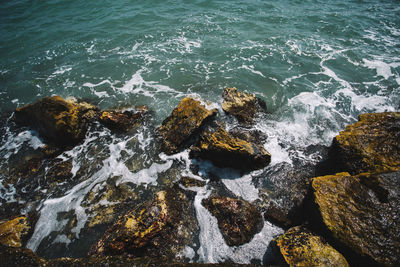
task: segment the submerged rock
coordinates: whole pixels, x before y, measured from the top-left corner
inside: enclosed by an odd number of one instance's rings
[[[174,258],[187,246],[191,246],[194,241],[194,233],[198,227],[195,217],[193,205],[183,191],[175,187],[166,190],[158,192],[153,200],[148,201],[129,212],[108,229],[104,235],[90,250],[89,255],[103,256],[106,255],[127,255],[157,257],[165,256]]]
[[[202,205],[210,211],[212,215],[216,217],[218,221],[218,226],[226,242],[230,246],[238,246],[249,242],[253,238],[255,234],[261,231],[263,226],[263,219],[261,214],[254,205],[244,200],[230,198],[228,197],[211,197],[207,199],[203,199]]]
[[[262,145],[249,142],[239,138],[234,137],[221,127],[216,128],[218,129],[210,129],[203,132],[200,136],[199,142],[191,148],[190,155],[193,158],[200,158],[212,161],[216,166],[223,167],[227,167],[245,170],[253,170],[262,168],[268,165],[271,160],[271,155],[264,149]]]
[[[50,97],[46,97],[33,104],[28,104],[18,108],[15,111],[14,118],[15,122],[21,125],[30,127],[34,130],[38,131],[41,137],[42,137],[48,142],[53,143],[59,146],[67,146],[74,145],[82,141],[85,136],[87,129],[87,124],[88,120],[83,118],[84,115],[91,110],[95,110],[95,107],[87,104],[80,104],[72,100],[68,101],[59,96],[54,96]]]
[[[329,173],[334,173],[342,171],[346,171],[355,174],[363,172],[383,172],[400,170],[400,112],[387,112],[385,113],[371,113],[359,115],[359,121],[351,125],[348,125],[344,131],[334,138],[329,153],[328,169],[331,169]]]
[[[120,132],[126,132],[139,124],[143,119],[143,117],[148,111],[147,107],[143,106],[134,108],[136,110],[127,110],[123,111],[115,110],[106,110],[101,112],[99,118],[100,122],[112,130]]]
[[[22,216],[6,221],[0,221],[0,243],[7,246],[16,247],[21,247],[22,245],[22,240],[23,236],[26,236],[30,231],[30,226],[29,226],[27,217],[23,216]]]
[[[337,239],[358,253],[363,256],[368,255],[377,262],[383,265],[393,266],[400,265],[400,172],[394,172],[382,174],[372,174],[366,173],[355,176],[345,173],[314,178],[312,184],[314,190],[315,200],[319,208],[324,223]]]
[[[211,110],[206,109],[201,103],[201,102],[185,96],[181,101],[177,107],[173,110],[171,115],[164,120],[161,126],[158,127],[157,131],[162,139],[162,149],[165,153],[170,154],[176,153],[184,147],[186,143],[200,128],[207,119],[215,115],[217,111],[215,109]]]
[[[231,88],[226,88],[223,93],[223,100],[222,107],[225,112],[231,114],[237,118],[240,123],[250,124],[254,123],[255,115],[261,110],[265,109],[265,102],[257,98],[254,94],[250,94],[238,91],[235,87]]]
[[[290,228],[290,229],[274,240],[287,264],[291,266],[349,266],[345,258],[337,251],[319,236],[313,234],[305,228],[300,226]]]

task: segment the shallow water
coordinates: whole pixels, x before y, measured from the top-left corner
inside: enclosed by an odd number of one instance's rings
[[[9,203],[18,203],[9,212],[23,212],[33,208],[39,211],[39,220],[28,246],[46,256],[82,256],[92,240],[84,241],[90,236],[97,239],[103,229],[85,234],[85,225],[92,216],[91,209],[116,204],[104,199],[90,203],[87,196],[91,191],[102,196],[108,186],[115,187],[126,185],[132,194],[132,203],[139,203],[150,197],[153,192],[185,175],[207,180],[218,175],[227,189],[236,195],[250,201],[258,199],[258,189],[251,180],[264,170],[243,175],[233,170],[215,168],[207,162],[191,162],[186,151],[174,156],[160,155],[154,138],[154,130],[179,102],[183,96],[191,95],[219,108],[221,118],[235,124],[220,108],[222,89],[233,86],[257,95],[267,103],[268,114],[262,115],[254,127],[268,135],[264,145],[272,155],[272,166],[284,162],[292,163],[296,160],[316,162],[319,155],[306,153],[308,146],[318,144],[329,145],[333,137],[361,113],[399,110],[400,103],[400,7],[397,1],[200,1],[129,1],[125,0],[88,2],[60,0],[44,1],[4,1],[0,7],[0,108],[1,118],[0,169],[0,190],[3,209]],[[49,95],[74,96],[107,108],[147,105],[153,113],[143,126],[127,135],[114,134],[99,125],[93,126],[84,143],[58,157],[60,161],[72,160],[73,176],[64,181],[47,182],[50,163],[41,170],[35,180],[9,180],[17,166],[43,144],[35,132],[14,127],[8,120],[14,108]],[[229,259],[243,263],[263,258],[268,241],[282,230],[266,222],[260,238],[264,243],[252,242],[234,250],[228,249],[218,234],[215,221],[199,202],[212,190],[208,187],[197,189],[195,204],[200,227],[199,243],[185,250],[188,257],[196,261],[214,262]],[[192,164],[198,165],[199,171],[193,172]]]

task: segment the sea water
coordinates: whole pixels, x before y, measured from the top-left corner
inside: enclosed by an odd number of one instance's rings
[[[91,215],[86,196],[91,192],[99,195],[108,184],[116,186],[128,184],[138,204],[149,198],[154,192],[183,175],[209,181],[210,175],[217,176],[232,194],[249,201],[258,200],[259,189],[253,182],[253,177],[261,175],[264,169],[243,175],[232,169],[218,169],[208,162],[198,162],[188,159],[188,150],[172,156],[160,153],[155,143],[154,131],[184,96],[191,96],[219,109],[220,116],[232,128],[236,122],[226,117],[220,107],[223,88],[232,87],[255,94],[267,103],[267,112],[258,119],[254,127],[267,135],[264,146],[272,155],[271,167],[284,162],[291,164],[295,161],[315,162],[319,158],[304,152],[312,145],[329,145],[333,137],[348,124],[355,122],[360,113],[400,110],[400,6],[398,1],[369,0],[361,1],[287,1],[228,1],[224,0],[184,1],[130,1],[126,0],[104,1],[49,0],[45,1],[7,0],[0,5],[0,134],[0,194],[3,217],[11,212],[37,211],[38,221],[28,247],[47,257],[82,256],[104,229],[96,230],[92,241],[83,231]],[[45,178],[29,181],[7,181],[11,169],[19,164],[26,155],[44,145],[38,134],[30,130],[15,128],[9,120],[15,108],[50,95],[83,99],[104,109],[146,105],[151,111],[151,118],[138,130],[128,135],[115,134],[101,127],[92,127],[82,144],[58,156],[59,161],[72,161],[72,177],[67,181],[57,181],[57,187],[44,186]],[[197,244],[186,247],[182,254],[192,261],[215,262],[230,260],[241,263],[264,259],[268,242],[283,230],[266,221],[262,231],[248,244],[233,248],[226,245],[218,229],[216,220],[200,203],[213,189],[209,185],[203,188],[194,188],[196,195],[194,203],[200,227]],[[96,204],[101,207],[114,204],[103,200]],[[4,208],[14,202],[15,208]],[[193,171],[192,165],[198,165],[197,172]]]

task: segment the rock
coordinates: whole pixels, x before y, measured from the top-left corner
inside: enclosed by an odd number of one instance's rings
[[[210,110],[206,109],[200,102],[188,97],[184,97],[177,107],[172,112],[172,114],[165,119],[160,127],[158,127],[157,131],[162,140],[162,149],[165,153],[170,154],[176,153],[180,151],[194,134],[198,132],[200,128],[208,118],[212,117],[217,113],[216,109]]]
[[[75,145],[84,139],[88,126],[87,123],[89,122],[81,117],[89,111],[87,105],[81,105],[73,101],[67,101],[57,95],[52,97],[46,97],[33,104],[28,104],[24,106],[20,107],[15,110],[14,117],[15,122],[21,125],[30,127],[34,130],[39,132],[40,136],[44,138],[46,142],[53,143],[60,147]],[[90,108],[95,108],[91,106]]]
[[[254,182],[257,188],[260,188],[260,196],[263,201],[260,205],[264,212],[265,219],[270,221],[284,228],[300,224],[307,219],[303,209],[303,204],[308,194],[310,185],[309,184],[310,180],[315,176],[315,166],[310,163],[295,163],[291,164],[284,162],[267,168],[264,172],[254,178]]]
[[[211,197],[207,199],[203,199],[202,204],[206,209],[210,211],[212,215],[216,217],[218,221],[218,226],[226,242],[230,246],[238,246],[249,242],[255,234],[261,231],[263,227],[263,219],[261,214],[254,205],[244,200],[230,198],[228,197]]]
[[[349,266],[349,265],[344,257],[323,239],[319,236],[315,235],[305,228],[300,226],[290,228],[290,229],[274,240],[285,260],[290,266]]]
[[[400,170],[400,112],[387,112],[385,113],[369,113],[360,115],[359,121],[351,125],[348,125],[344,131],[334,138],[329,151],[329,161],[330,173],[334,173],[344,171],[349,172],[354,175],[363,172],[384,172]]]
[[[400,266],[400,172],[392,172],[383,174],[374,174],[366,173],[353,176],[347,173],[318,177],[314,178],[312,182],[315,198],[324,223],[337,239],[362,256],[366,255],[370,257],[380,264],[391,266]]]
[[[204,187],[206,185],[206,181],[190,177],[189,177],[183,176],[185,177],[181,177],[180,181],[178,182],[187,188],[192,187]]]
[[[188,245],[192,245],[194,241],[194,233],[198,228],[193,205],[189,200],[182,190],[174,186],[156,194],[153,200],[148,201],[129,212],[108,229],[104,235],[90,250],[89,255],[103,256],[106,255],[133,255],[137,257],[143,256],[156,257],[160,257],[164,256],[173,258]]]
[[[212,161],[217,166],[234,168],[248,171],[262,168],[268,165],[271,160],[271,156],[261,145],[253,143],[234,137],[221,127],[218,127],[216,130],[210,129],[203,132],[200,136],[199,142],[191,148],[190,155],[193,158],[200,158]]]
[[[21,247],[22,245],[22,238],[28,234],[30,229],[27,218],[25,216],[21,216],[7,221],[0,221],[0,243],[7,246],[16,247]]]
[[[99,117],[100,122],[112,130],[119,132],[126,132],[139,124],[143,119],[143,117],[148,111],[147,107],[143,106],[134,108],[136,110],[127,110],[123,111],[115,110],[110,110],[102,111]]]
[[[50,167],[49,168],[46,173],[46,181],[47,183],[58,182],[64,182],[69,179],[73,176],[72,172],[72,159],[68,159],[70,160],[56,162]]]
[[[46,266],[46,260],[40,257],[29,249],[23,248],[8,247],[0,244],[0,253],[1,265],[4,266],[24,266],[28,267],[33,266]]]
[[[265,102],[258,98],[253,94],[244,93],[239,91],[235,88],[226,88],[223,93],[223,100],[222,107],[225,112],[231,114],[237,118],[239,122],[247,124],[253,124],[255,117],[256,113],[260,111],[266,109]]]

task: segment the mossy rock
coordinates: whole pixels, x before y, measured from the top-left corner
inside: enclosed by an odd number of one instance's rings
[[[261,214],[254,205],[244,200],[225,197],[218,197],[214,196],[207,199],[203,199],[202,205],[210,211],[212,215],[216,217],[218,221],[218,226],[226,242],[230,246],[238,246],[249,242],[254,236],[256,234],[262,230],[263,224],[263,219]]]
[[[287,264],[291,266],[336,266],[344,267],[349,265],[345,258],[341,254],[325,241],[322,237],[315,235],[305,228],[300,226],[290,228],[290,229],[274,240]]]
[[[133,128],[138,126],[143,120],[143,118],[148,112],[148,108],[144,106],[140,106],[130,110],[123,110],[125,111],[117,110],[107,110],[100,112],[99,121],[107,127],[114,131],[119,132],[127,132]]]
[[[346,127],[346,129],[333,139],[329,152],[329,159],[327,163],[328,172],[333,173],[345,171],[354,174],[365,172],[384,172],[400,170],[400,112],[386,112],[384,113],[369,113],[360,115],[359,121]]]
[[[200,158],[212,161],[216,166],[223,167],[227,167],[239,169],[247,171],[263,168],[269,164],[271,160],[271,156],[268,151],[265,150],[261,144],[254,143],[235,137],[230,134],[223,128],[220,126],[216,129],[208,129],[201,134],[198,143],[191,147],[190,156],[193,158]]]
[[[400,172],[393,172],[391,173],[375,174],[365,173],[353,176],[348,173],[340,173],[335,175],[323,176],[314,178],[312,182],[315,198],[324,223],[328,229],[332,232],[334,237],[362,256],[366,256],[371,258],[380,264],[390,266],[400,266]]]
[[[184,97],[179,104],[157,129],[158,134],[162,140],[162,149],[165,153],[170,154],[176,153],[185,147],[185,145],[194,134],[198,133],[201,127],[205,122],[208,119],[217,113],[216,109],[209,110],[197,100],[195,100],[189,97]]]
[[[31,231],[29,231],[31,227],[29,225],[27,217],[23,216],[19,216],[7,221],[0,221],[0,243],[7,246],[16,247],[20,247],[22,246],[22,242],[23,236],[25,236]]]
[[[249,125],[253,124],[257,113],[262,110],[266,110],[265,102],[258,98],[254,94],[250,94],[238,91],[234,86],[233,88],[226,88],[223,93],[223,99],[222,108],[225,112],[230,114],[236,117],[239,122]]]

